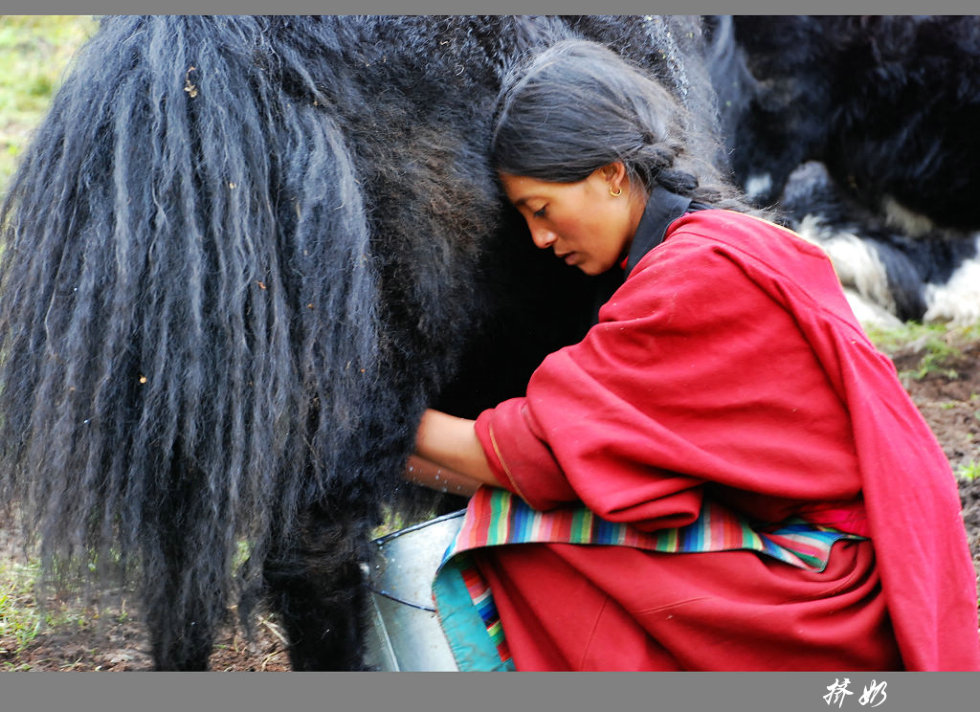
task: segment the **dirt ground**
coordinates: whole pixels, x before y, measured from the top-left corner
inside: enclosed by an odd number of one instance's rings
[[[117,605],[80,608],[63,623],[41,630],[30,644],[20,651],[12,636],[0,637],[0,670],[32,670],[36,671],[149,670],[152,666],[146,634],[133,603],[122,598]],[[956,472],[980,465],[980,342],[956,342],[955,337],[948,337],[955,354],[934,365],[923,375],[923,359],[927,352],[925,344],[905,346],[899,351],[890,353],[913,400],[931,426]],[[289,669],[282,631],[272,618],[259,618],[254,641],[247,641],[236,627],[228,627],[220,636],[211,659],[211,669],[217,671],[280,671]],[[980,574],[980,476],[972,480],[959,479],[959,487],[970,544],[977,570]],[[0,523],[0,556],[4,562],[22,560],[15,539]],[[64,604],[52,598],[49,603],[53,611],[64,610]]]

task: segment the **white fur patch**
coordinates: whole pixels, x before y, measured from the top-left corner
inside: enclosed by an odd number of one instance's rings
[[[902,326],[902,321],[896,316],[879,305],[864,298],[853,289],[844,288],[844,294],[856,318],[864,328],[873,327],[884,329],[895,329]]]
[[[935,229],[935,225],[931,219],[921,214],[912,211],[902,205],[890,196],[885,196],[882,206],[886,224],[902,232],[910,237],[919,237]]]
[[[749,198],[756,198],[761,195],[768,194],[772,187],[772,181],[771,174],[767,174],[750,176],[746,181],[744,190]]]
[[[889,288],[886,268],[870,245],[852,233],[834,231],[827,228],[818,216],[808,215],[797,226],[796,231],[801,237],[823,249],[830,259],[845,290],[850,290],[854,296],[859,297],[868,305],[875,305],[877,311],[889,314],[894,318],[897,312],[897,305]],[[857,309],[849,296],[856,314],[860,318],[859,309],[871,316],[869,309],[861,305]]]
[[[925,288],[925,297],[927,309],[922,321],[927,323],[946,322],[954,326],[966,326],[980,321],[980,257],[974,257],[962,263],[945,284],[927,284]],[[973,238],[980,250],[980,233]]]

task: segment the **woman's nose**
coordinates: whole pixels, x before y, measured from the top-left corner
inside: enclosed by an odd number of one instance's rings
[[[553,232],[543,227],[531,227],[530,229],[533,243],[539,248],[546,249],[552,246],[557,239],[557,235]]]

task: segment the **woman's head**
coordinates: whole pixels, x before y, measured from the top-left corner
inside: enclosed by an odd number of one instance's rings
[[[542,249],[552,249],[558,258],[590,275],[598,275],[618,264],[627,252],[644,211],[646,201],[644,192],[630,189],[624,165],[619,161],[594,170],[583,179],[572,182],[558,182],[504,173],[500,174],[501,183],[510,201],[526,220],[535,245]]]
[[[505,77],[497,105],[491,152],[496,169],[501,173],[563,183],[580,181],[607,164],[620,162],[625,166],[630,186],[647,194],[656,182],[680,194],[691,194],[699,183],[692,172],[680,168],[678,158],[684,154],[683,109],[663,86],[604,46],[585,40],[564,40],[539,53]]]
[[[627,251],[651,190],[657,185],[705,204],[763,215],[745,205],[712,162],[718,148],[717,137],[695,131],[696,122],[664,86],[602,45],[586,40],[561,40],[506,75],[497,101],[490,154],[507,196],[526,219],[535,243],[592,275],[610,268]]]

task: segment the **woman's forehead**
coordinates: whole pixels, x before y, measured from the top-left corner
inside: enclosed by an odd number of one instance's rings
[[[574,183],[554,182],[526,176],[521,176],[500,172],[499,177],[505,192],[512,203],[517,206],[536,198],[551,198],[566,191],[571,187],[578,186],[581,181]]]
[[[501,172],[499,174],[500,180],[506,194],[515,205],[519,205],[532,197],[543,189],[548,188],[545,182],[538,179]]]

